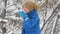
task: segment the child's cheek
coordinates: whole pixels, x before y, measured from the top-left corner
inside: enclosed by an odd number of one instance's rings
[[[25,12],[28,13],[27,9]]]
[[[24,7],[23,6],[23,10],[27,13],[29,12],[28,8]]]
[[[28,13],[30,11],[26,8],[25,7],[25,12]]]

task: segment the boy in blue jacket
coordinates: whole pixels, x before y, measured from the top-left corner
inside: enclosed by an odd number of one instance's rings
[[[24,4],[23,4],[23,10],[25,10],[23,11],[21,10],[21,11],[19,11],[18,13],[22,17],[23,20],[25,20],[23,22],[22,34],[40,34],[39,17],[38,17],[37,10],[38,10],[38,8],[40,8],[38,5],[35,4],[34,2],[31,2],[31,1],[26,1],[26,2],[24,2]],[[24,11],[26,11],[24,12]]]

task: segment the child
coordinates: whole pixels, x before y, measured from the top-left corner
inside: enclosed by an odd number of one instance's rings
[[[39,23],[39,18],[37,12],[38,8],[41,8],[33,2],[29,1],[25,1],[27,2],[24,2],[23,6],[23,10],[26,12],[20,11],[17,13],[22,17],[24,21],[23,20],[23,25],[22,34],[40,34],[40,30]]]

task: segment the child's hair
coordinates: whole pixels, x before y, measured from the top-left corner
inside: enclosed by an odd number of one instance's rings
[[[40,7],[35,3],[31,1],[25,1],[22,6],[24,7],[24,6],[29,9],[29,11],[33,10],[34,9],[38,10]]]

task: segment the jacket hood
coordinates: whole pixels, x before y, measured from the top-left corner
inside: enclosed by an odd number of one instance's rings
[[[34,13],[37,13],[37,10],[33,9],[35,10],[30,11],[27,13],[28,17],[30,17],[31,18],[33,14],[34,16]]]

